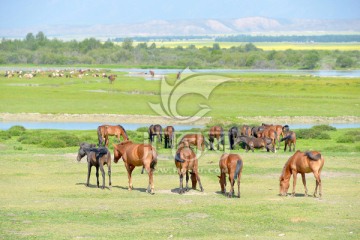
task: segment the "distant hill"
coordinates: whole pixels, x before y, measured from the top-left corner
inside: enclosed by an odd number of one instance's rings
[[[63,25],[51,26],[40,26],[35,28],[22,29],[0,30],[0,37],[13,38],[23,38],[26,33],[43,31],[48,37],[55,37],[63,39],[75,39],[91,37],[102,38],[145,36],[178,36],[201,35],[219,35],[242,34],[264,34],[268,35],[287,34],[292,34],[297,35],[304,34],[308,35],[313,34],[344,33],[360,33],[360,19],[346,20],[330,20],[308,19],[276,19],[261,17],[249,17],[245,18],[222,20],[211,19],[195,20],[186,20],[172,21],[156,20],[138,23],[126,24],[103,25],[81,26],[67,26]]]

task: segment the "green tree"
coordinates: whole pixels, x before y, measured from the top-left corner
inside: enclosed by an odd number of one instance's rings
[[[125,38],[122,43],[122,48],[128,50],[132,50],[134,48],[133,45],[133,40],[130,38]]]
[[[340,56],[336,59],[336,66],[337,66],[341,68],[349,68],[353,66],[354,62],[351,58],[347,56],[342,55]]]

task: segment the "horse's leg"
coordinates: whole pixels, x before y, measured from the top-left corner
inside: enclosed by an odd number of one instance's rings
[[[293,173],[293,185],[292,196],[295,196],[295,190],[297,177],[297,173],[294,169],[292,173]]]
[[[103,190],[105,187],[105,173],[103,163],[100,162],[100,168],[102,176],[103,181],[102,188]]]
[[[314,193],[314,197],[317,197],[317,192],[319,186],[319,198],[321,198],[322,194],[321,180],[319,172],[314,172],[314,174],[316,181],[316,185]]]
[[[179,194],[180,194],[184,193],[183,188],[183,173],[181,169],[178,169],[179,177]]]
[[[88,162],[88,170],[87,181],[86,185],[88,188],[89,184],[89,181],[91,172],[91,168],[92,166],[90,162]]]
[[[110,164],[108,162],[108,172],[109,180],[109,184],[110,190],[112,186],[111,179],[111,163]],[[111,159],[110,161],[111,162]]]
[[[238,181],[237,183],[238,185],[238,198],[240,198],[240,186],[241,172],[240,172],[238,176],[237,182]]]
[[[306,186],[306,182],[305,173],[301,173],[302,179],[303,184],[305,189],[305,196],[308,196],[308,193],[307,195],[308,191],[308,190]]]
[[[230,189],[228,196],[229,198],[233,198],[232,197],[234,193],[234,181],[233,174],[229,174]]]
[[[200,187],[200,191],[203,192],[204,190],[201,183],[198,171],[197,169],[194,169],[195,175],[196,173],[196,178],[198,182]]]
[[[188,191],[189,190],[188,185],[189,177],[189,173],[190,172],[186,171],[186,189],[184,190]]]
[[[125,162],[125,166],[127,170],[128,174],[128,185],[129,183],[128,188],[128,190],[131,191],[133,187],[132,183],[132,179],[131,175],[134,168],[135,167],[133,167],[130,165],[126,163]]]
[[[285,142],[284,147],[284,152],[286,152],[287,144],[286,140]]]
[[[96,166],[96,172],[97,184],[98,189],[99,187],[99,166]]]
[[[153,175],[153,169],[150,168],[150,164],[149,166],[145,166],[147,167],[145,168],[148,173],[149,177],[149,183],[147,188],[147,192],[151,194],[154,194],[154,190]]]

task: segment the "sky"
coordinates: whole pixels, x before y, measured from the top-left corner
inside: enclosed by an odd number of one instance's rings
[[[257,16],[264,17],[282,19],[360,19],[360,0],[237,0],[183,0],[179,1],[171,0],[129,0],[125,1],[107,0],[0,0],[1,11],[0,18],[0,29],[17,29],[39,26],[69,25],[86,26],[98,24],[116,24],[137,23],[154,20],[163,20],[167,21],[178,20],[205,19],[232,19]]]

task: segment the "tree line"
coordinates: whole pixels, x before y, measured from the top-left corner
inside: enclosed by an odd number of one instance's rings
[[[75,40],[69,41],[64,41],[57,39],[48,39],[42,31],[35,35],[31,33],[27,34],[24,39],[10,40],[6,39],[2,39],[0,43],[0,64],[36,64],[70,65],[77,64],[95,65],[103,64],[125,66],[169,68],[183,68],[187,66],[194,68],[243,68],[266,69],[331,69],[360,68],[360,56],[359,51],[317,50],[306,50],[264,51],[258,48],[252,43],[244,43],[243,45],[229,48],[221,48],[219,43],[215,43],[210,47],[203,47],[197,48],[194,44],[187,47],[180,46],[173,48],[158,47],[155,43],[149,43],[145,42],[135,44],[132,38],[124,38],[121,44],[115,44],[110,41],[102,42],[94,38],[90,38],[79,41]]]

